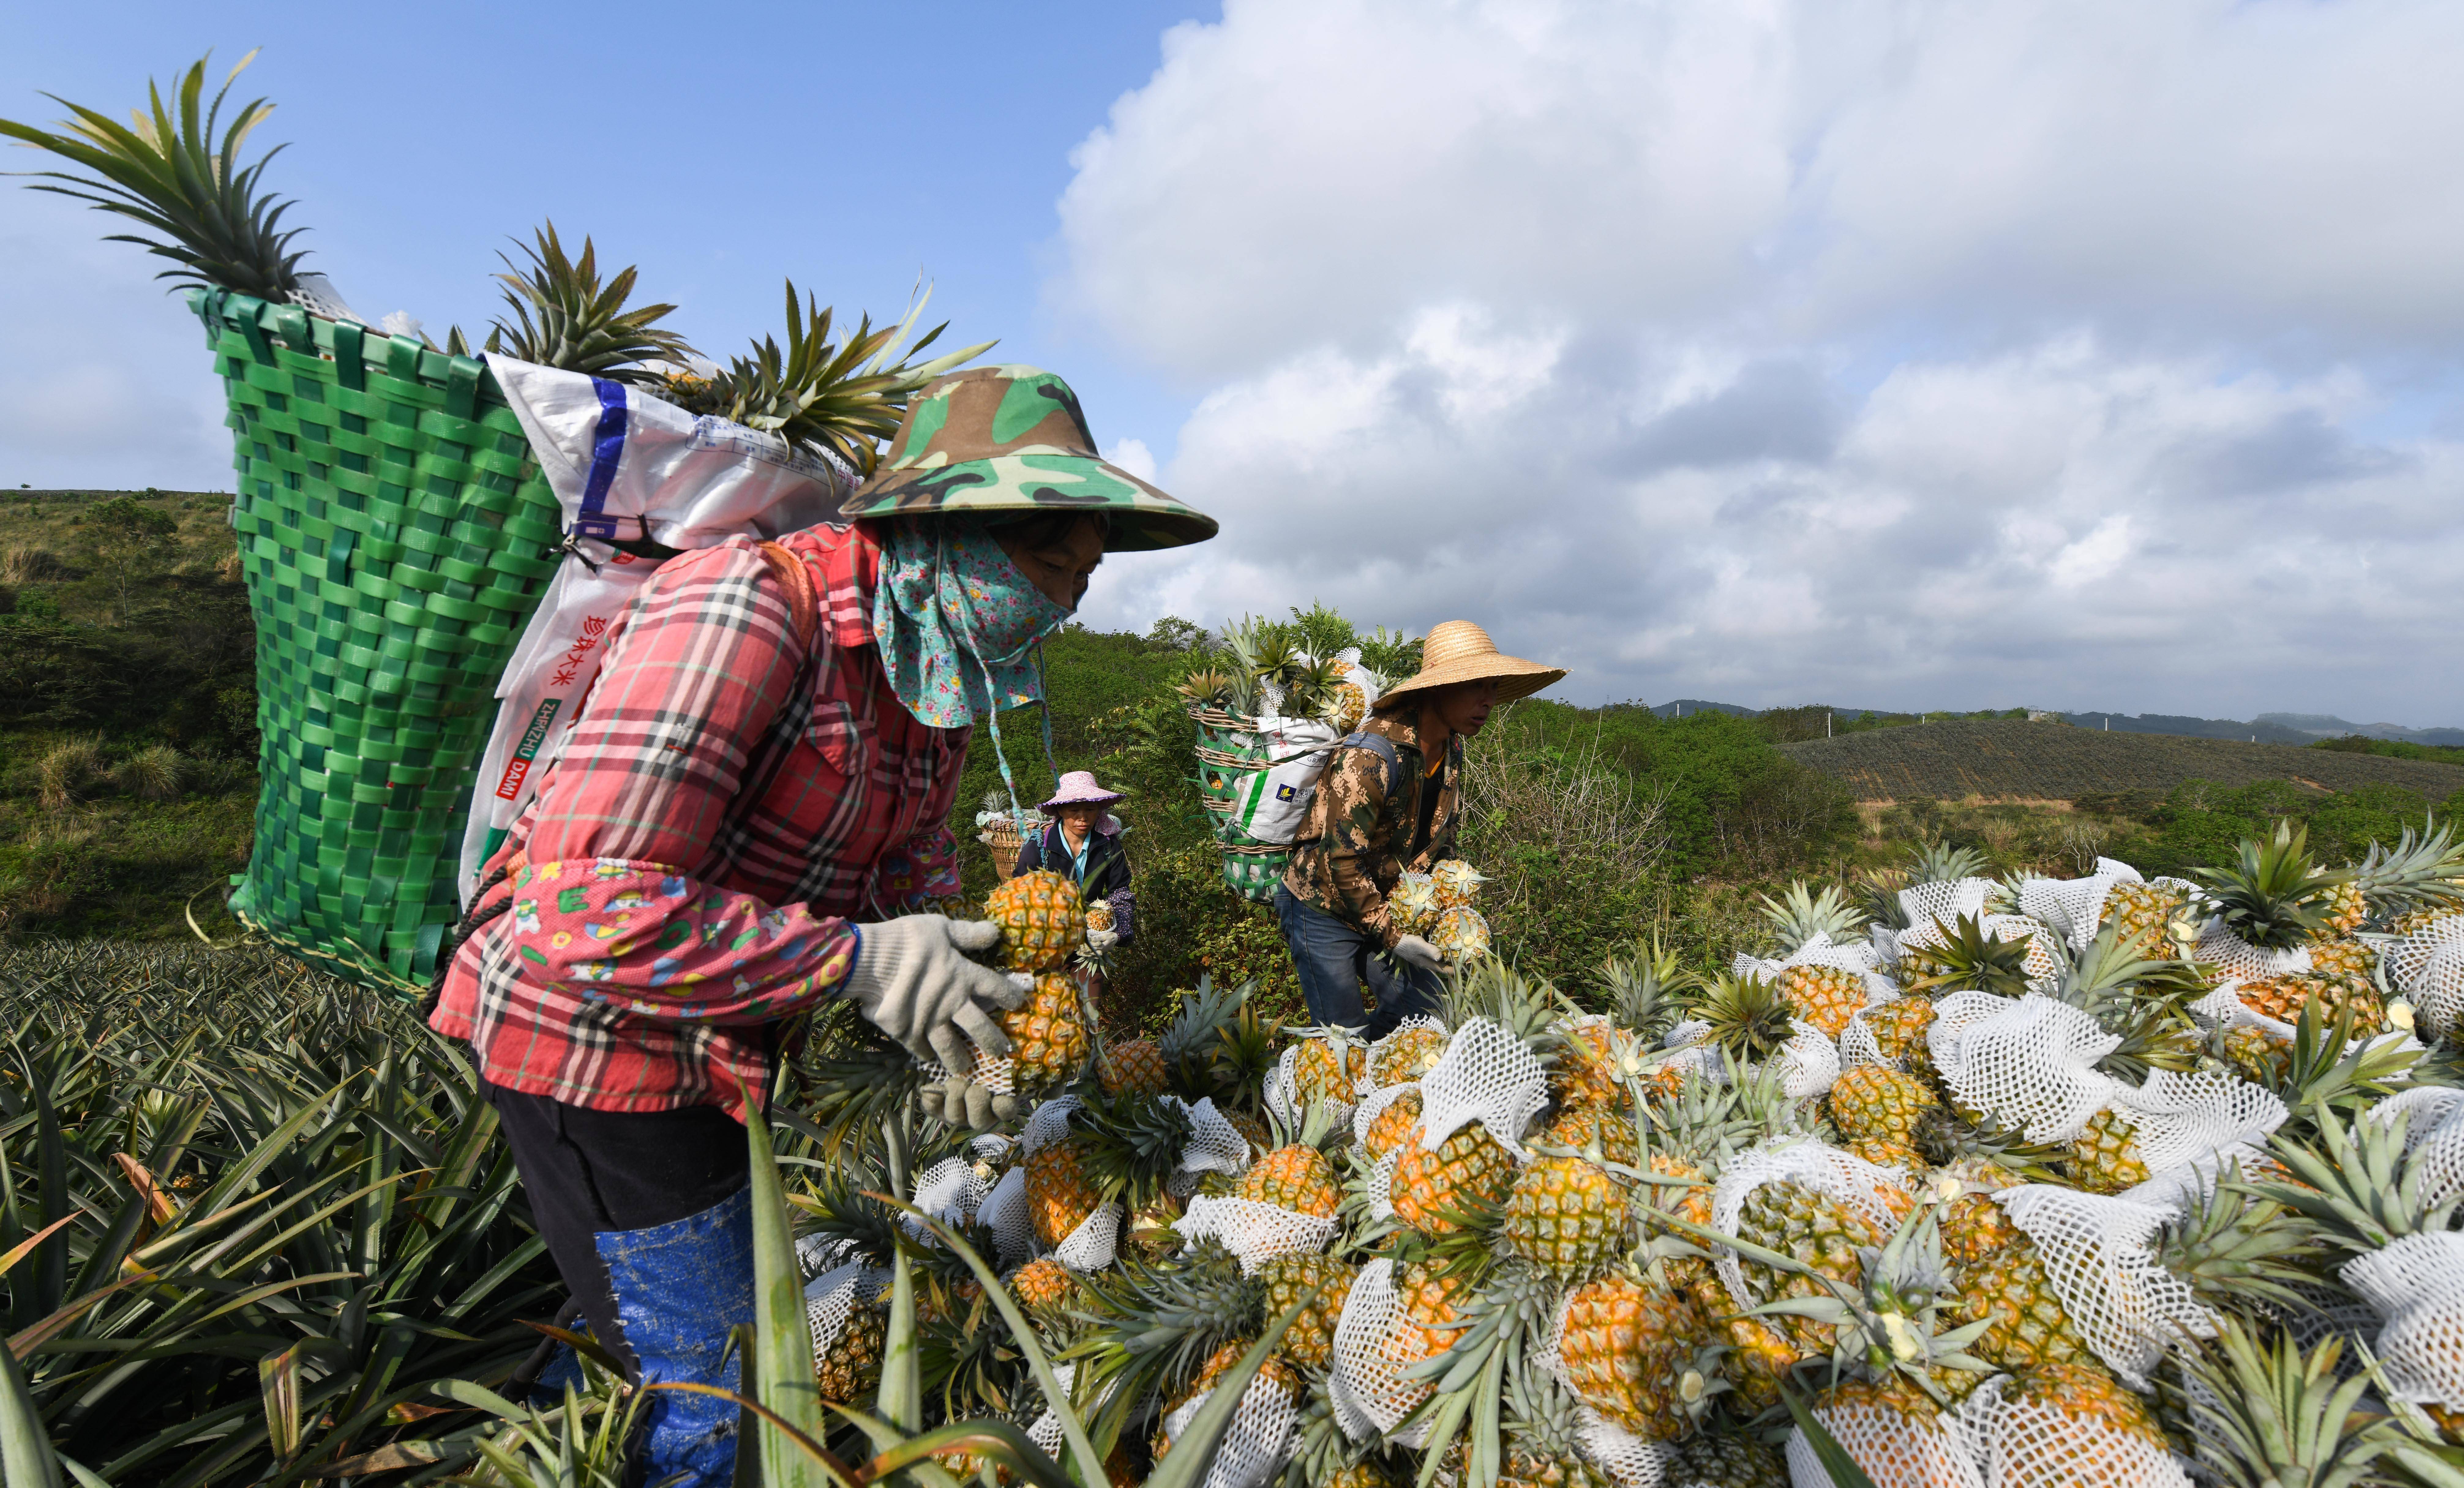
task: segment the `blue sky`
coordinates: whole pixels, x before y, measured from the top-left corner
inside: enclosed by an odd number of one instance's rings
[[[1509,649],[1571,667],[1560,697],[2190,713],[2315,712],[2425,726],[2464,722],[2464,636],[2452,599],[2464,550],[2464,9],[2448,0],[1217,0],[1215,7],[208,7],[11,8],[0,116],[50,119],[36,90],[119,106],[209,46],[282,106],[261,138],[295,142],[275,167],[317,256],[361,313],[483,324],[498,249],[546,216],[629,263],[707,353],[776,326],[786,274],[843,309],[896,314],[921,269],[956,336],[1069,376],[1103,441],[1142,445],[1164,486],[1224,522],[1216,543],[1109,564],[1085,617],[1115,629],[1176,613],[1207,623],[1326,599],[1368,625],[1478,618]],[[0,483],[221,485],[229,448],[194,330],[91,212],[0,189]]]

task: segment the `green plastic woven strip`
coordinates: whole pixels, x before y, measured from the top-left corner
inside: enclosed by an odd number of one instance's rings
[[[1269,750],[1255,742],[1254,722],[1214,708],[1192,708],[1189,713],[1198,725],[1197,783],[1221,850],[1224,881],[1234,892],[1260,902],[1270,902],[1289,857],[1288,846],[1261,843],[1244,833],[1234,819],[1235,797],[1245,779],[1269,764]]]
[[[255,626],[261,786],[252,857],[230,904],[242,921],[315,965],[364,984],[416,994],[430,979],[442,936],[459,915],[455,879],[464,823],[502,668],[558,565],[559,507],[485,365],[366,328],[235,294],[190,289],[227,390],[238,478],[233,522]]]

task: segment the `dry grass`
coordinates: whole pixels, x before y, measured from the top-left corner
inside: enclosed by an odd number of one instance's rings
[[[44,753],[36,766],[40,797],[45,807],[55,810],[64,808],[84,797],[105,775],[101,744],[98,739],[84,738],[60,741]]]
[[[190,774],[189,762],[177,749],[167,745],[155,745],[131,756],[113,770],[113,780],[123,789],[145,800],[164,801],[177,800],[184,791]]]
[[[65,579],[72,575],[72,569],[58,555],[47,548],[31,544],[11,544],[0,556],[0,582],[11,586]]]

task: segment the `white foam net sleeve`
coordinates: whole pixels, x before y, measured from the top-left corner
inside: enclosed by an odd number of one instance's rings
[[[2413,1005],[2417,1027],[2433,1035],[2446,1033],[2464,1018],[2464,915],[2451,915],[2386,945],[2381,962],[2389,982]]]
[[[1812,1139],[1800,1138],[1758,1146],[1737,1156],[1722,1171],[1713,1189],[1711,1228],[1735,1235],[1745,1202],[1755,1189],[1771,1182],[1793,1181],[1823,1194],[1875,1225],[1886,1235],[1899,1224],[1885,1191],[1900,1188],[1897,1173]],[[1714,1263],[1719,1275],[1740,1310],[1758,1301],[1746,1288],[1743,1270],[1733,1252],[1722,1246]]]
[[[1441,1018],[1428,1014],[1416,1014],[1405,1018],[1385,1035],[1368,1046],[1370,1051],[1361,1076],[1356,1082],[1356,1093],[1365,1099],[1378,1089],[1374,1072],[1379,1067],[1381,1055],[1397,1042],[1398,1035],[1417,1031],[1429,1031],[1443,1035],[1448,1030]]]
[[[2189,1488],[2189,1479],[2167,1449],[2140,1435],[2116,1429],[2090,1416],[2073,1416],[2050,1405],[2005,1398],[2008,1375],[1988,1380],[1960,1409],[1961,1432],[1978,1453],[1986,1488],[2061,1483],[2096,1484],[2100,1488]]]
[[[1683,1019],[1672,1026],[1662,1037],[1662,1048],[1674,1050],[1688,1048],[1702,1043],[1711,1033],[1711,1026],[1706,1020]]]
[[[1827,1092],[1836,1081],[1841,1067],[1838,1051],[1830,1038],[1810,1023],[1793,1022],[1793,1035],[1781,1045],[1771,1060],[1781,1069],[1783,1092],[1792,1100],[1805,1100]]]
[[[1667,1452],[1662,1446],[1638,1437],[1601,1417],[1588,1406],[1578,1406],[1576,1440],[1580,1452],[1621,1488],[1661,1488],[1665,1481],[1664,1467]]]
[[[2031,878],[2023,884],[2018,900],[2023,914],[2045,923],[2061,933],[2074,950],[2085,950],[2095,940],[2104,900],[2121,877],[2102,871],[2113,859],[2100,859],[2100,872],[2078,879]],[[2140,877],[2131,869],[2127,877],[2134,881]]]
[[[1419,1087],[1417,1082],[1405,1082],[1380,1089],[1368,1095],[1356,1105],[1353,1114],[1352,1125],[1354,1145],[1365,1145],[1370,1129],[1379,1115],[1404,1095],[1417,1093]]]
[[[811,1279],[803,1289],[805,1314],[817,1364],[833,1344],[856,1307],[873,1293],[890,1275],[860,1261],[850,1261]]]
[[[1027,1429],[1028,1438],[1048,1456],[1058,1460],[1064,1444],[1065,1432],[1060,1418],[1048,1403]],[[1066,1395],[1074,1385],[1074,1364],[1055,1362],[1051,1366],[1057,1381]]]
[[[1191,1105],[1171,1097],[1164,1097],[1177,1103],[1190,1119],[1192,1130],[1177,1166],[1178,1172],[1192,1175],[1212,1172],[1236,1177],[1248,1166],[1252,1157],[1247,1140],[1221,1114],[1210,1096]]]
[[[1917,884],[1899,891],[1898,899],[1910,928],[1897,937],[1903,946],[1909,944],[1916,933],[1930,927],[1937,919],[1949,921],[1961,916],[1982,917],[1989,898],[1997,886],[1992,879],[1972,877],[1947,882]]]
[[[2123,1084],[2115,1089],[2111,1106],[2133,1122],[2141,1157],[2152,1174],[2164,1171],[2233,1144],[2259,1147],[2289,1116],[2281,1099],[2264,1088],[2222,1072],[2189,1073],[2157,1070],[2136,1090]]]
[[[2215,1315],[2194,1298],[2188,1283],[2164,1267],[2150,1252],[2150,1241],[2172,1214],[2169,1210],[2047,1185],[2026,1185],[1995,1195],[2011,1220],[2035,1242],[2055,1293],[2081,1336],[2113,1372],[2135,1389],[2147,1389],[2149,1373],[2179,1336],[2212,1337],[2218,1328]]]
[[[1403,1317],[1393,1280],[1393,1260],[1381,1256],[1364,1265],[1350,1290],[1336,1326],[1329,1391],[1338,1421],[1347,1436],[1355,1441],[1392,1432],[1432,1390],[1427,1382],[1403,1380],[1402,1372],[1419,1361],[1406,1357],[1397,1333]]]
[[[2464,1408],[2464,1233],[2451,1231],[2409,1235],[2347,1262],[2339,1270],[2341,1278],[2386,1320],[2375,1345],[2387,1389],[2403,1401]]]
[[[976,1173],[974,1163],[964,1158],[951,1156],[934,1165],[916,1178],[912,1201],[915,1209],[946,1223],[960,1224],[972,1219],[990,1188]],[[917,1238],[937,1245],[923,1222],[912,1216],[901,1216],[903,1225]]]
[[[1392,1179],[1406,1150],[1405,1144],[1399,1144],[1377,1160],[1367,1187],[1369,1201],[1367,1207],[1368,1218],[1373,1221],[1385,1221],[1395,1218],[1391,1190]]]
[[[1945,1412],[1927,1423],[1865,1404],[1815,1404],[1812,1413],[1874,1482],[1891,1488],[1984,1488],[1983,1479],[1957,1415]],[[1800,1429],[1788,1437],[1786,1455],[1793,1488],[1836,1488]]]
[[[2130,1203],[2186,1214],[2193,1203],[2206,1200],[2228,1168],[2237,1165],[2245,1182],[2274,1176],[2282,1170],[2261,1148],[2241,1143],[2232,1143],[2153,1174],[2149,1179],[2114,1196]]]
[[[1082,1103],[1076,1096],[1063,1096],[1041,1104],[1030,1114],[1019,1140],[1023,1155],[1030,1156],[1045,1144],[1067,1137],[1069,1116],[1080,1108]]]
[[[2405,1151],[2421,1165],[2421,1203],[2431,1208],[2464,1192],[2464,1091],[2444,1087],[2423,1086],[2402,1092],[2370,1108],[2362,1119],[2389,1123],[2405,1118]]]
[[[1964,1043],[1969,1030],[1998,1016],[2013,1006],[2014,1000],[1981,991],[1966,990],[1951,993],[1936,1000],[1936,1017],[1926,1026],[1925,1035],[1929,1055],[1945,1081],[1954,1078],[1964,1065]]]
[[[979,1208],[977,1220],[991,1231],[1003,1266],[1020,1264],[1033,1257],[1037,1247],[1030,1211],[1025,1200],[1025,1180],[1023,1167],[1012,1167],[1000,1179]]]
[[[1868,1010],[1858,1010],[1842,1032],[1837,1042],[1837,1052],[1842,1069],[1870,1065],[1899,1068],[1899,1061],[1885,1058],[1865,1018],[1867,1011],[1887,1006],[1887,1002],[1870,1004]]]
[[[1291,1389],[1260,1375],[1251,1379],[1202,1480],[1206,1488],[1262,1488],[1279,1472],[1291,1449],[1298,1417]],[[1165,1417],[1164,1432],[1177,1444],[1215,1391],[1199,1392]]]
[[[1098,1207],[1051,1251],[1051,1257],[1072,1272],[1089,1273],[1102,1270],[1112,1264],[1125,1212],[1120,1205],[1109,1204]]]
[[[2220,919],[2208,922],[2191,956],[2197,963],[2213,965],[2212,984],[2237,983],[2288,974],[2311,971],[2311,955],[2305,946],[2272,951],[2248,944],[2227,927]]]
[[[1451,1040],[1443,1056],[1421,1079],[1423,1146],[1432,1152],[1456,1131],[1476,1119],[1522,1163],[1530,1159],[1519,1141],[1528,1122],[1549,1100],[1545,1073],[1535,1055],[1519,1039],[1492,1021],[1476,1017],[1466,1022]]]
[[[801,1275],[808,1281],[839,1266],[854,1244],[852,1240],[817,1234],[800,1236],[795,1242],[796,1254]]]
[[[1991,1115],[2003,1123],[2022,1128],[2031,1143],[2064,1143],[2075,1140],[2123,1087],[2120,1081],[2095,1069],[2095,1062],[2120,1046],[2121,1036],[2106,1033],[2091,1014],[2062,1002],[2031,993],[1988,1017],[1966,1026],[1957,1040],[1957,1074],[1945,1070],[1945,1081],[1959,1101]]]
[[[1296,1059],[1308,1039],[1288,1045],[1267,1076],[1263,1093],[1266,1105],[1290,1127],[1298,1129],[1308,1113],[1302,1108],[1295,1070]],[[1325,1102],[1333,1118],[1339,1122],[1349,1120],[1354,1103],[1329,1097]],[[1347,1058],[1352,1046],[1327,1036],[1315,1040],[1334,1049],[1338,1060]]]
[[[1316,1253],[1325,1249],[1334,1233],[1336,1222],[1332,1216],[1314,1216],[1245,1198],[1199,1195],[1191,1199],[1186,1213],[1173,1225],[1188,1244],[1209,1237],[1217,1238],[1240,1260],[1243,1276],[1253,1275],[1264,1261],[1276,1256]]]
[[[1982,933],[1993,939],[2007,941],[2025,941],[2027,944],[2023,967],[2032,987],[2049,986],[2060,976],[2061,966],[2057,932],[2040,921],[2022,915],[1994,915],[1986,917],[1981,925]]]

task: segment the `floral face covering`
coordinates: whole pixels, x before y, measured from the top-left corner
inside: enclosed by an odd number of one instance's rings
[[[935,727],[959,727],[996,717],[998,710],[1042,700],[1042,677],[1034,643],[1060,628],[1071,613],[1030,584],[978,521],[898,522],[885,542],[871,626],[893,693],[918,721]]]

